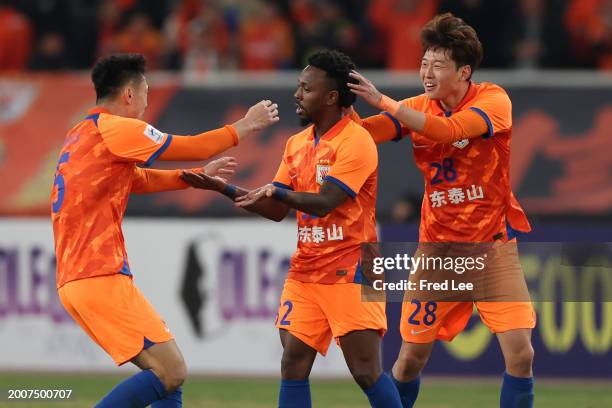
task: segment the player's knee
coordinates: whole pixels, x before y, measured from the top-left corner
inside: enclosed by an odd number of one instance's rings
[[[414,352],[406,353],[403,357],[403,361],[405,366],[410,368],[414,370],[421,371],[426,364],[429,357],[428,353],[413,351]]]
[[[153,370],[160,380],[168,393],[174,392],[176,390],[183,384],[186,378],[187,374],[187,370],[184,360],[179,360],[170,365],[162,366],[155,367]]]
[[[308,362],[301,356],[289,353],[283,353],[281,361],[281,373],[282,379],[289,380],[304,380],[308,377],[310,369]]]
[[[167,392],[172,392],[176,390],[181,386],[182,386],[187,376],[187,368],[185,363],[186,362],[182,361],[177,363],[167,371],[166,384],[165,384]]]
[[[376,382],[381,373],[377,370],[367,369],[356,369],[351,373],[356,383],[364,390],[369,388],[373,386]]]
[[[524,347],[507,357],[507,370],[510,374],[520,376],[530,376],[531,374],[534,357],[534,350],[530,343]]]
[[[308,377],[308,373],[305,366],[300,364],[296,362],[289,362],[283,361],[281,365],[281,375],[282,379],[289,380],[299,381],[300,380],[304,380]]]
[[[425,366],[429,357],[429,353],[421,353],[413,350],[408,353],[402,353],[399,358],[394,367],[393,372],[397,380],[402,381],[409,381],[417,377]]]

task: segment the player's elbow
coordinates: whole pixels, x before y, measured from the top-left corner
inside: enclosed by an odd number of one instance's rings
[[[272,215],[268,218],[276,222],[280,222],[280,221],[284,220],[285,216],[286,215],[273,214],[275,215]]]
[[[325,217],[334,210],[333,206],[329,205],[325,205],[325,206],[318,208],[313,211],[311,215],[321,218]]]

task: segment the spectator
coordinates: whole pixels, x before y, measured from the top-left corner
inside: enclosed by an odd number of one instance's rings
[[[188,34],[185,45],[184,58],[184,68],[190,71],[205,72],[209,70],[217,70],[221,68],[232,67],[236,64],[229,55],[230,37],[230,33],[221,15],[221,11],[217,8],[213,7],[209,7],[206,11],[202,10],[187,26]]]
[[[526,68],[531,69],[538,68],[567,67],[572,63],[568,60],[571,51],[567,48],[568,40],[563,28],[562,17],[563,7],[559,0],[519,0],[519,7],[520,17],[515,25],[514,52],[515,59],[514,66],[518,68]]]
[[[519,19],[517,0],[497,0],[493,1],[477,0],[444,0],[440,5],[440,12],[450,12],[461,18],[478,32],[478,36],[484,48],[484,57],[480,67],[485,68],[510,68],[514,61],[513,48],[516,24]]]
[[[612,70],[612,0],[573,0],[568,7],[565,17],[565,23],[567,28],[570,33],[575,51],[581,59],[589,61],[594,65],[603,70]]]
[[[298,1],[291,5],[291,16],[294,21],[295,32],[297,44],[297,65],[303,66],[309,56],[318,49],[327,48],[340,50],[350,55],[354,55],[359,52],[359,36],[356,25],[346,18],[344,9],[334,2],[330,1]]]
[[[68,68],[70,64],[70,60],[67,54],[65,41],[62,35],[56,32],[50,32],[43,35],[39,41],[37,50],[29,64],[30,69],[37,70],[59,70]]]
[[[391,210],[391,219],[392,223],[418,223],[420,219],[421,215],[422,196],[419,196],[409,192],[405,192],[397,201],[393,203]]]
[[[9,5],[6,0],[0,0],[0,70],[19,70],[26,67],[32,48],[33,31],[28,18]]]
[[[423,53],[421,49],[420,36],[422,26],[438,13],[438,0],[373,0],[369,10],[369,15],[372,23],[379,33],[382,40],[381,44],[386,44],[386,66],[392,70],[416,70],[420,68],[421,60]]]
[[[201,0],[184,0],[167,20],[164,30],[169,52],[166,66],[173,69],[182,68],[191,71],[204,72],[211,69],[217,69],[235,66],[235,58],[229,54],[232,37],[223,15],[224,11],[216,2],[205,2]]]
[[[241,67],[246,70],[272,70],[290,67],[294,51],[294,44],[291,29],[287,21],[282,17],[273,1],[257,1],[252,4],[250,10],[246,10],[246,14],[239,31],[239,44]]]
[[[124,28],[117,33],[111,40],[109,44],[109,49],[104,53],[141,53],[145,58],[149,69],[154,70],[160,67],[161,57],[165,52],[163,36],[152,25],[149,17],[145,13],[136,12],[129,17]]]
[[[104,55],[108,54],[112,51],[113,45],[113,40],[118,32],[122,17],[125,11],[118,3],[116,0],[102,0],[99,10],[98,49],[98,55]]]

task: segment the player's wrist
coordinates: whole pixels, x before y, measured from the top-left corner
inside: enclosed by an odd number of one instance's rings
[[[272,192],[272,197],[277,200],[282,201],[283,201],[286,196],[287,196],[288,192],[285,188],[277,187],[276,186]]]
[[[220,192],[224,195],[232,199],[233,200],[236,196],[237,191],[237,187],[235,185],[228,183],[224,183],[220,190],[218,191]]]
[[[389,112],[392,115],[396,115],[399,110],[401,107],[401,103],[383,94],[381,94],[381,99],[379,103],[379,106],[381,110]]]
[[[239,139],[246,137],[254,131],[254,127],[250,120],[245,117],[233,123],[232,125]]]

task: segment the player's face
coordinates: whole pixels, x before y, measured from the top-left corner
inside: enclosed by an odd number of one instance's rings
[[[142,119],[144,115],[147,106],[148,96],[148,85],[146,80],[143,75],[142,80],[133,82],[129,87],[128,92],[130,96],[129,98],[130,102],[128,106],[129,112],[128,116],[133,118]]]
[[[323,111],[337,103],[337,91],[330,89],[330,85],[325,71],[308,65],[301,73],[298,79],[298,85],[294,97],[296,101],[296,113],[300,119],[302,126],[306,125],[320,117]]]
[[[470,66],[457,67],[456,63],[450,58],[450,51],[442,49],[428,49],[423,56],[420,71],[420,75],[426,95],[431,99],[438,100],[445,100],[449,95],[453,95],[460,90],[463,83],[469,76]]]

